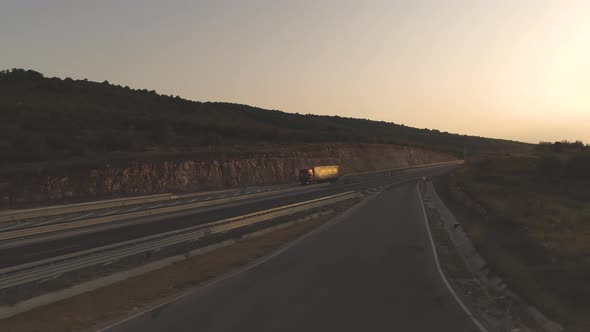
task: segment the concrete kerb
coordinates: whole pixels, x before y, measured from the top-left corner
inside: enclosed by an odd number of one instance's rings
[[[432,183],[428,182],[424,191],[424,195],[425,201],[428,201],[428,206],[437,210],[453,243],[458,247],[462,257],[468,267],[484,284],[497,292],[524,304],[528,309],[529,315],[534,319],[536,323],[543,327],[546,332],[561,332],[565,329],[559,324],[550,320],[536,308],[527,304],[523,299],[511,290],[508,287],[501,277],[493,272],[483,257],[479,254],[451,211],[447,208],[438,195]]]
[[[482,332],[488,332],[488,330],[472,312],[458,295],[448,280],[441,266],[439,261],[437,248],[434,241],[430,228],[429,222],[425,207],[426,205],[420,187],[421,182],[418,182],[416,186],[416,190],[419,197],[422,209],[424,221],[433,254],[436,268],[443,282],[457,303],[473,323],[478,330]]]

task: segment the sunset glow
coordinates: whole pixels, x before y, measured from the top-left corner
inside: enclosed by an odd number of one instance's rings
[[[89,2],[61,1],[5,1],[0,4],[0,42],[2,46],[1,66],[5,69],[14,67],[38,70],[46,75],[103,81],[177,95],[199,101],[227,101],[292,112],[337,115],[388,121],[452,132],[533,142],[565,139],[590,141],[590,1],[458,1],[226,1],[111,1]]]

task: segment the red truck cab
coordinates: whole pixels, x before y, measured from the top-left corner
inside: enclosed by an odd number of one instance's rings
[[[314,180],[314,172],[313,168],[308,168],[304,169],[301,169],[299,173],[299,183],[302,185],[304,185],[312,183]]]

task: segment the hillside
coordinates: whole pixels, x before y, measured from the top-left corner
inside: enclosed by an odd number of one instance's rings
[[[565,325],[566,331],[590,331],[590,283],[590,207],[590,146],[579,142],[563,142],[537,144],[534,153],[524,155],[488,155],[469,158],[463,167],[437,180],[437,188],[479,251],[486,259],[493,271],[501,275],[510,288],[553,319]]]
[[[453,134],[433,130],[412,128],[392,123],[330,116],[292,114],[274,110],[266,110],[245,105],[216,102],[195,102],[176,97],[159,95],[154,91],[136,90],[111,84],[69,79],[47,78],[35,71],[18,69],[0,72],[0,164],[6,165],[28,162],[93,158],[114,152],[171,151],[184,151],[207,146],[229,146],[237,144],[245,145],[265,143],[282,144],[305,143],[379,143],[420,146],[461,155],[465,149],[468,153],[487,152],[516,152],[530,149],[530,145],[517,142]]]

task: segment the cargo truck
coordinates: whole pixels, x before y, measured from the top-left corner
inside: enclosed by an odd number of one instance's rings
[[[326,182],[334,182],[338,179],[339,175],[339,166],[317,166],[319,167],[314,167],[302,169],[299,172],[299,184],[304,185],[315,183]]]

